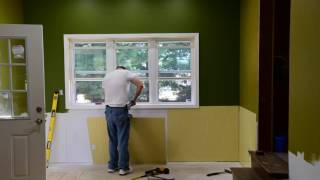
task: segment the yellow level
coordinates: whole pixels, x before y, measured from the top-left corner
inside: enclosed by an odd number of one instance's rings
[[[49,128],[47,140],[46,153],[46,162],[48,168],[51,152],[51,147],[54,135],[54,130],[56,118],[56,113],[58,98],[59,92],[54,92],[53,97],[51,112],[51,115]]]

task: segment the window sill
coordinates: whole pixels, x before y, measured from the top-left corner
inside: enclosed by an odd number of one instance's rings
[[[183,108],[188,109],[195,108],[199,108],[199,105],[197,104],[191,104],[193,103],[187,104],[183,104],[171,103],[169,104],[152,104],[154,105],[148,104],[138,104],[133,107],[130,108],[133,109],[179,109]],[[75,104],[73,105],[67,104],[66,107],[68,109],[89,109],[105,109],[105,105],[103,104],[96,105],[92,104],[88,105],[79,105]]]

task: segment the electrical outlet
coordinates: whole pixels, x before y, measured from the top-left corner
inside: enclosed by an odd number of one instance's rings
[[[94,150],[96,149],[96,145],[95,144],[91,144],[91,149]]]
[[[62,96],[64,94],[63,89],[60,89],[59,91],[59,95]]]

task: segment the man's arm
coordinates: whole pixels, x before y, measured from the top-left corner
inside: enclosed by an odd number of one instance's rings
[[[143,83],[137,78],[133,78],[133,79],[129,81],[132,83],[136,86],[136,92],[134,97],[131,103],[133,103],[132,105],[133,107],[136,103],[137,98],[139,97],[144,87],[143,88]]]

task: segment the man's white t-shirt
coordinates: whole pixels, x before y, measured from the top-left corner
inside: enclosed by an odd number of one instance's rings
[[[130,80],[134,79],[136,76],[135,74],[127,70],[121,69],[117,69],[107,74],[106,75],[102,82],[102,88],[104,88],[105,98],[105,103],[111,107],[123,107],[127,104],[129,100],[128,100]]]

